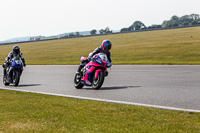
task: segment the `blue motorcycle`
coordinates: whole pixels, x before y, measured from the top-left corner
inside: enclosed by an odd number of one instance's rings
[[[19,56],[14,57],[11,61],[10,60],[8,64],[9,64],[5,69],[3,78],[3,82],[5,86],[9,86],[8,85],[12,83],[7,80],[10,78],[11,78],[12,82],[13,80],[12,84],[14,84],[14,86],[18,86],[20,79],[21,73],[22,75],[23,67],[23,62]]]

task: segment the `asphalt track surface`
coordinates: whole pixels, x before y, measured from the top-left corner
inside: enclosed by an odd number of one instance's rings
[[[109,73],[108,77],[106,77],[103,85],[100,90],[94,90],[90,87],[85,86],[84,88],[80,89],[75,89],[73,82],[76,69],[78,65],[30,65],[25,68],[23,73],[18,88],[12,85],[8,86],[4,86],[3,83],[2,68],[0,71],[0,88],[4,89],[31,92],[54,95],[72,97],[77,98],[94,100],[110,102],[135,105],[174,110],[181,110],[190,112],[200,112],[200,65],[113,65],[112,69],[108,69]]]

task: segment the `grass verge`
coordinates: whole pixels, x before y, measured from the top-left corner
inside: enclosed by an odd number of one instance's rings
[[[7,132],[99,132],[109,132],[107,133],[116,132],[174,132],[200,132],[200,114],[198,113],[189,114],[185,112],[177,111],[169,111],[165,110],[155,109],[144,107],[139,107],[128,105],[109,103],[94,101],[83,100],[61,97],[52,96],[32,93],[17,92],[17,91],[0,90],[0,133]]]

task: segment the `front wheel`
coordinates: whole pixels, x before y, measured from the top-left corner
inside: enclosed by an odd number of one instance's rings
[[[14,86],[18,86],[20,79],[20,73],[17,69],[17,71],[14,71],[13,78],[13,82]]]
[[[79,73],[76,73],[74,79],[74,84],[75,88],[80,89],[84,86],[81,82],[81,77]]]
[[[99,74],[96,80],[95,76],[93,76],[93,85],[92,85],[95,90],[96,88],[96,90],[101,88],[102,85],[104,81],[104,72],[103,71],[99,71]]]

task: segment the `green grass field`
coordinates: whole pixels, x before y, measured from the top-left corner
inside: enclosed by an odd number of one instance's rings
[[[17,133],[27,132],[28,133],[36,132],[47,133],[71,133],[69,132],[78,133],[102,133],[122,133],[145,132],[180,132],[178,133],[184,132],[191,133],[200,131],[200,113],[194,113],[192,114],[184,112],[178,111],[170,111],[150,108],[144,107],[137,107],[129,105],[118,104],[101,102],[60,97],[39,94],[31,93],[18,92],[14,91],[0,90],[0,133],[8,132]]]
[[[111,52],[112,56],[113,64],[200,64],[200,27],[193,27],[191,28],[186,28],[166,30],[155,31],[139,32],[119,34],[105,35],[101,36],[78,38],[57,40],[49,41],[45,41],[29,43],[19,44],[20,48],[23,53],[28,65],[37,64],[80,64],[80,56],[86,56],[97,47],[101,45],[102,40],[107,39],[111,40],[113,44]],[[12,49],[13,45],[4,45],[0,47],[0,62],[3,63],[5,58]]]

